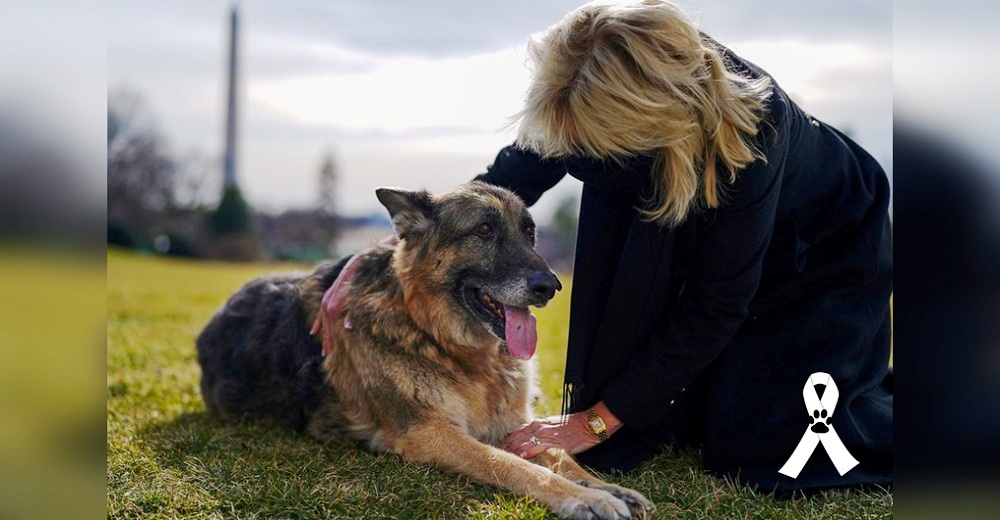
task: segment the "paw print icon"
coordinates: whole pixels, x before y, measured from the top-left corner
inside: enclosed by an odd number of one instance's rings
[[[802,394],[806,412],[812,423],[807,427],[791,455],[778,472],[795,480],[818,445],[822,445],[841,477],[860,463],[853,457],[839,437],[831,420],[840,395],[838,387],[829,373],[817,372],[810,375],[803,387]],[[824,388],[821,399],[817,389],[821,384]]]
[[[828,424],[829,424],[829,419],[827,411],[825,410],[814,410],[812,415],[813,417],[813,422],[810,429],[816,433],[826,433],[830,431]]]

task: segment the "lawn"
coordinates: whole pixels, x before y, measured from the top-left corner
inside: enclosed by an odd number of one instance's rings
[[[535,502],[423,466],[403,464],[396,456],[371,454],[350,444],[323,446],[304,435],[263,424],[227,425],[207,415],[198,391],[199,372],[193,344],[195,335],[231,292],[253,276],[268,271],[297,269],[290,265],[247,265],[169,260],[109,250],[107,264],[107,506],[109,518],[156,517],[221,518],[549,518],[547,511]],[[891,518],[893,495],[883,492],[831,491],[807,499],[781,500],[742,489],[700,472],[696,451],[666,452],[632,474],[608,476],[608,480],[644,492],[658,507],[656,518]],[[567,329],[569,291],[562,291],[548,308],[538,310],[541,379],[545,396],[537,413],[546,414],[558,411]]]

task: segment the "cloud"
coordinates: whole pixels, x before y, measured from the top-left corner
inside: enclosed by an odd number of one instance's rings
[[[581,3],[575,1],[559,0],[546,1],[510,0],[499,2],[470,2],[450,0],[431,0],[427,1],[387,0],[376,2],[357,0],[330,2],[296,0],[289,2],[264,2],[247,4],[247,14],[268,20],[268,31],[279,37],[293,36],[371,54],[401,57],[446,58],[467,56],[524,44],[529,33],[543,30]]]
[[[247,16],[268,21],[267,32],[281,38],[295,37],[377,55],[434,58],[460,57],[523,45],[530,34],[543,31],[585,2],[574,0],[508,0],[501,2],[468,2],[453,0],[433,0],[416,2],[408,0],[342,0],[335,2],[312,0],[296,0],[281,2],[246,2]],[[892,3],[886,0],[841,0],[834,2],[803,2],[799,0],[774,0],[747,2],[738,0],[720,1],[679,0],[678,4],[715,37],[729,41],[760,38],[793,39],[815,43],[849,41],[891,43]]]
[[[272,81],[261,81],[249,87],[249,98],[302,123],[336,123],[346,127],[361,128],[376,127],[397,132],[411,127],[442,126],[462,126],[497,129],[503,125],[506,118],[519,109],[521,96],[526,89],[528,78],[522,49],[450,59],[383,59],[374,62],[369,71],[354,73],[324,74]]]
[[[852,42],[865,45],[875,45],[890,49],[892,44],[892,2],[888,0],[841,0],[833,1],[759,0],[751,2],[737,0],[721,1],[677,0],[677,4],[707,32],[724,44],[749,40],[792,40],[815,44],[823,44],[837,42]]]
[[[854,43],[813,43],[777,40],[748,42],[734,47],[738,54],[753,61],[773,75],[777,82],[801,108],[815,116],[849,133],[883,164],[892,158],[892,57],[890,49]]]

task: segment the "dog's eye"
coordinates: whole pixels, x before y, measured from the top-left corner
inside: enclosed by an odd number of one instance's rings
[[[525,228],[525,232],[528,237],[531,241],[534,241],[536,237],[536,228],[533,226],[529,226]]]
[[[485,222],[480,224],[476,227],[476,232],[481,236],[490,236],[493,232],[493,226],[490,224]]]

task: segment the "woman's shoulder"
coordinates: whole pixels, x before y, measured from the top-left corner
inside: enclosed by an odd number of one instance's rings
[[[785,122],[791,114],[794,104],[775,78],[764,69],[750,60],[743,57],[732,50],[710,39],[722,55],[728,70],[741,76],[755,80],[766,79],[769,83],[769,94],[765,103],[765,114],[760,124],[761,130],[774,129]]]
[[[752,144],[757,153],[758,157],[735,175],[735,179],[724,187],[722,201],[719,208],[720,213],[738,213],[758,203],[771,192],[780,189],[782,173],[789,154],[790,144],[792,140],[794,106],[783,91],[776,84],[772,84],[772,91],[765,106],[766,111],[757,127],[757,133],[752,139]]]

